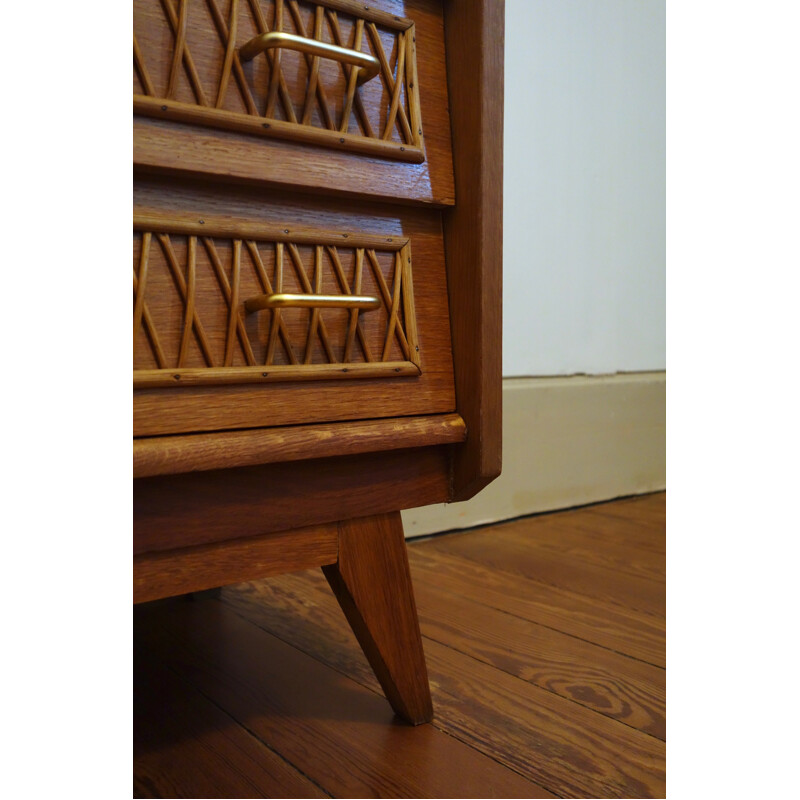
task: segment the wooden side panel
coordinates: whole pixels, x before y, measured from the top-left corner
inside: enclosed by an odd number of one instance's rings
[[[458,449],[454,463],[453,501],[468,499],[501,473],[502,287],[502,182],[504,3],[500,0],[448,0],[444,4],[448,83],[453,134],[453,151],[456,186],[456,207],[444,213],[444,232],[452,326],[457,406],[470,432],[466,443]]]

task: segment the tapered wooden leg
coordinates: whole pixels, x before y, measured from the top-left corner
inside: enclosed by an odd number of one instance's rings
[[[339,554],[337,563],[323,567],[324,573],[391,705],[398,715],[414,725],[432,720],[433,712],[417,613],[412,589],[405,541],[399,512],[346,521],[339,524]]]

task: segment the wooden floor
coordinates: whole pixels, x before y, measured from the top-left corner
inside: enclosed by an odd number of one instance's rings
[[[409,554],[435,710],[435,722],[415,728],[396,721],[320,570],[227,587],[218,593],[146,604],[135,608],[135,701],[134,796],[216,798],[261,797],[412,797],[416,798],[665,797],[665,494],[659,494],[522,519],[482,529],[409,542]]]

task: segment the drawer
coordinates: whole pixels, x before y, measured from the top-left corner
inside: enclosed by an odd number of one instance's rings
[[[171,170],[205,171],[222,176],[438,203],[453,204],[453,184],[441,9],[427,0],[406,3],[389,0],[368,4],[339,0],[233,0],[190,3],[186,0],[134,0],[134,164]]]
[[[134,22],[134,111],[140,114],[399,160],[420,163],[425,159],[419,103],[414,21],[357,3],[316,3],[276,0],[231,0],[227,3],[180,0],[136,0]]]
[[[444,413],[455,409],[444,257],[438,215],[390,207],[377,214],[355,203],[336,211],[324,202],[303,197],[241,200],[241,192],[193,189],[186,194],[138,187],[141,203],[135,207],[133,240],[134,306],[133,341],[134,433],[141,436]],[[233,203],[227,216],[218,212],[228,203]]]
[[[222,219],[140,214],[134,216],[134,351],[134,388],[181,385],[212,385],[420,375],[420,360],[413,295],[411,244],[408,237],[367,235],[359,232],[326,231],[316,228],[291,229],[267,224],[244,224]]]

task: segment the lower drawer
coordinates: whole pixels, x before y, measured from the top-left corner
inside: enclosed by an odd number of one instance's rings
[[[442,413],[455,410],[444,258],[438,211],[386,209],[377,213],[356,205],[335,209],[323,201],[297,197],[254,197],[235,192],[209,197],[200,189],[169,190],[152,185],[139,191],[134,214],[133,258],[134,278],[134,435],[143,436]]]

